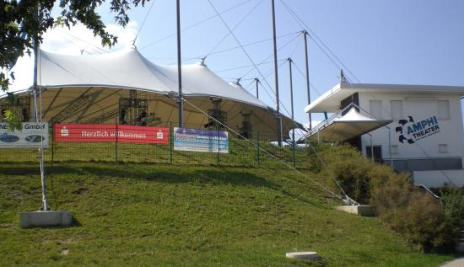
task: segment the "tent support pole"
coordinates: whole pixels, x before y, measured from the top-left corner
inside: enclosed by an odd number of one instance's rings
[[[277,130],[277,139],[279,147],[283,146],[282,145],[282,118],[280,112],[279,88],[278,75],[277,53],[276,29],[275,10],[275,5],[274,0],[271,0],[272,8],[272,15],[273,37],[273,43],[274,65],[275,86],[276,102],[276,108]]]
[[[255,78],[256,93],[256,98],[259,99],[259,82],[260,82],[258,78]]]
[[[292,68],[292,64],[293,62],[291,58],[288,58],[289,68],[289,73],[290,89],[291,109],[291,116],[293,122],[294,120],[294,108],[293,89],[293,85]],[[295,137],[295,129],[292,129],[292,149],[293,167],[296,168],[296,162],[295,155],[296,157],[295,150],[295,146],[296,142]]]
[[[181,39],[180,18],[180,0],[177,0],[176,3],[177,28],[177,47],[178,79],[178,98],[177,103],[178,101],[179,115],[179,127],[182,128],[184,123],[183,118],[183,104],[182,81],[181,60]]]
[[[35,122],[38,123],[42,121],[42,119],[39,115],[38,109],[37,98],[39,93],[38,78],[38,71],[39,49],[38,36],[36,35],[33,40],[34,58],[34,65],[33,84],[34,108]],[[44,158],[43,139],[41,145],[39,149],[40,159],[40,175],[41,179],[42,197],[43,206],[42,211],[49,211],[46,183],[46,178],[44,168]],[[38,5],[37,7],[36,13],[37,19],[37,24],[39,24]]]
[[[307,38],[308,32],[305,30],[303,30],[304,43],[305,55],[305,68],[306,84],[308,100],[308,106],[311,102],[310,89],[309,70],[308,55]],[[308,112],[309,126],[308,124],[310,131],[312,128],[312,121],[311,112]]]

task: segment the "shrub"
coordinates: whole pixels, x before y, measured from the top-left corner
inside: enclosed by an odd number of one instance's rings
[[[332,146],[328,145],[318,145],[314,147],[318,151],[318,155],[328,166],[324,166],[319,162],[311,161],[318,164],[311,169],[314,173],[319,171],[327,178],[327,182],[333,189],[337,191],[339,190],[334,182],[334,178],[338,182],[349,196],[360,203],[366,203],[369,199],[369,184],[368,180],[369,178],[367,174],[372,164],[368,160],[361,156],[359,152],[347,145],[336,145]],[[309,156],[317,157],[311,151]]]
[[[413,186],[409,183],[407,177],[404,175],[390,175],[386,181],[374,183],[371,184],[371,197],[369,203],[375,206],[376,210],[378,214],[383,214],[388,213],[389,210],[395,210],[401,207],[406,207],[411,200],[411,196],[414,190]]]
[[[369,176],[370,164],[363,161],[357,158],[350,158],[341,161],[337,161],[332,164],[332,174],[334,178],[338,181],[341,186],[350,197],[357,201],[361,203],[366,203],[369,199],[370,192],[369,187]]]
[[[374,204],[381,220],[387,224],[390,228],[399,233],[409,242],[414,245],[420,250],[424,251],[428,251],[434,248],[442,246],[444,242],[443,231],[445,227],[442,206],[441,208],[440,202],[430,195],[416,191],[410,184],[397,181],[390,181],[386,183],[384,187],[377,188],[373,191],[372,204]]]
[[[348,195],[359,203],[368,203],[374,206],[380,219],[393,230],[399,233],[409,242],[422,251],[428,251],[453,245],[461,225],[461,221],[464,217],[464,203],[463,194],[449,189],[443,195],[443,203],[436,199],[432,195],[420,191],[410,183],[410,175],[406,173],[396,173],[388,166],[373,163],[364,157],[354,148],[346,145],[339,146],[317,145],[319,155],[326,162],[327,168],[320,167],[320,171],[332,183],[332,188],[337,189],[335,184],[331,178],[335,178]]]
[[[445,247],[449,248],[453,248],[456,244],[457,239],[463,226],[464,218],[464,186],[460,189],[454,188],[445,188],[439,191],[442,201],[444,210],[445,226],[445,231],[443,235],[443,243]]]

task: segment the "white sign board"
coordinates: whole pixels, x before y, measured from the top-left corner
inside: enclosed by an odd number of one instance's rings
[[[33,122],[23,122],[22,125],[22,130],[18,130],[10,131],[6,123],[0,123],[0,148],[40,148],[43,142],[43,148],[47,148],[49,141],[49,134],[48,123],[46,122],[37,123]]]
[[[208,130],[198,129],[180,128],[174,127],[174,150],[179,151],[209,152],[220,153],[229,153],[229,147],[228,132],[226,131],[222,131]]]

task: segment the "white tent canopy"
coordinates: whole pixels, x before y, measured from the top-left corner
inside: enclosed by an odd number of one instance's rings
[[[309,139],[315,139],[319,138],[328,141],[343,142],[371,131],[386,125],[392,122],[391,120],[378,120],[369,116],[364,115],[357,111],[356,107],[351,107],[349,111],[345,115],[338,114],[331,120],[324,121],[317,125],[309,134]]]
[[[144,57],[135,48],[128,51],[97,55],[64,55],[41,51],[38,56],[38,84],[42,89],[43,119],[52,122],[94,123],[113,123],[117,118],[121,124],[147,125],[175,125],[177,121],[177,108],[176,97],[178,90],[178,77],[177,66],[163,66],[154,64]],[[258,132],[262,135],[275,136],[277,130],[275,110],[258,99],[241,86],[226,82],[204,65],[198,63],[182,65],[182,85],[184,97],[189,102],[184,107],[185,127],[212,127],[211,120],[205,114],[211,117],[216,117],[247,137]],[[31,91],[18,91],[20,109],[24,110],[23,119],[30,118],[30,100],[27,96]],[[293,128],[303,127],[283,115],[283,136],[288,139],[288,131]]]
[[[135,48],[128,51],[97,55],[61,55],[40,51],[38,69],[38,85],[48,88],[67,87],[99,87],[126,88],[152,91],[163,94],[178,91],[177,74],[177,66],[162,66],[154,64],[142,56]],[[223,80],[203,65],[197,64],[182,65],[182,85],[185,96],[215,96],[246,103],[261,107],[267,108],[267,105],[239,86],[232,85]]]

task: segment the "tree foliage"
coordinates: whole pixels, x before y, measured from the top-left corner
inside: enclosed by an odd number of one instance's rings
[[[16,62],[18,58],[32,51],[34,41],[35,37],[39,43],[42,42],[42,37],[46,30],[56,25],[64,25],[68,27],[80,22],[93,32],[94,35],[100,37],[103,46],[109,46],[114,45],[117,41],[117,37],[107,32],[106,28],[97,10],[105,1],[101,0],[62,0],[58,1],[50,0],[38,0],[18,1],[14,0],[12,1],[0,1],[0,73],[0,86],[3,91],[7,91],[9,82],[14,78],[14,73],[9,72]],[[128,11],[131,7],[142,6],[150,0],[108,0],[111,12],[115,14],[115,21],[123,27],[129,22]],[[52,14],[60,14],[55,16]]]

